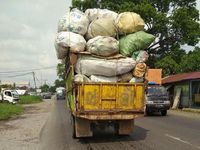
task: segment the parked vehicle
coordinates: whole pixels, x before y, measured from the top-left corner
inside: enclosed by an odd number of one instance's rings
[[[123,135],[127,135],[133,132],[134,126],[134,119],[140,115],[143,115],[144,111],[144,83],[126,83],[112,82],[108,83],[98,82],[74,82],[74,77],[73,66],[71,66],[67,72],[67,88],[66,86],[67,94],[67,101],[71,112],[73,131],[73,137],[85,137],[92,136],[95,128],[103,129],[109,126],[112,126],[117,134]]]
[[[44,99],[51,99],[51,93],[49,92],[43,92],[45,93],[41,93],[41,97]]]
[[[0,101],[5,102],[7,102],[15,104],[19,101],[19,94],[14,90],[2,90],[1,94],[0,95]]]
[[[146,103],[145,114],[148,115],[149,115],[154,112],[161,112],[162,117],[167,115],[167,110],[169,110],[170,106],[169,94],[167,90],[163,86],[159,85],[149,85],[148,88],[146,98]]]
[[[66,91],[65,88],[61,87],[57,87],[59,88],[56,88],[56,96],[57,100],[62,100],[60,99],[64,100],[66,95]]]
[[[26,94],[33,96],[37,96],[38,94],[37,93],[32,91],[33,92],[29,92]]]

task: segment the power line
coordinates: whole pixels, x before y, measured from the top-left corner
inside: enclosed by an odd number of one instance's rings
[[[37,68],[33,69],[21,70],[7,71],[1,71],[0,74],[7,74],[14,73],[27,72],[32,71],[43,70],[55,68],[58,66],[48,66],[50,67]]]
[[[7,76],[5,76],[11,78],[15,77],[24,76],[28,74],[32,74],[32,72],[26,72],[28,73],[19,74],[15,75]]]

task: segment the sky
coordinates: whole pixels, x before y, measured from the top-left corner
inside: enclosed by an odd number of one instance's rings
[[[0,81],[5,82],[5,81],[18,82],[30,82],[33,87],[33,79],[32,74],[27,74],[23,76],[11,77],[9,76],[13,76],[31,72],[35,69],[43,69],[41,70],[34,70],[37,79],[36,80],[37,86],[45,83],[52,85],[57,77],[56,72],[56,66],[59,61],[56,56],[54,45],[54,40],[56,35],[57,29],[57,25],[59,18],[63,16],[69,9],[71,5],[71,0],[1,0],[0,3]],[[200,0],[197,0],[197,9],[200,9]],[[186,50],[192,48],[185,45]],[[10,72],[11,71],[22,71],[27,70],[23,72]],[[10,73],[4,73],[9,71]]]
[[[0,78],[1,82],[9,81],[14,82],[30,82],[32,86],[33,78],[32,74],[28,74],[24,76],[9,77],[25,73],[32,72],[33,69],[43,69],[41,70],[34,70],[37,79],[36,80],[37,85],[39,86],[45,82],[48,84],[52,85],[57,77],[56,72],[56,66],[59,61],[56,56],[54,45],[54,40],[56,35],[57,29],[57,25],[59,18],[63,16],[69,9],[71,5],[71,0],[1,0],[0,3]],[[22,71],[25,70],[25,72],[19,72],[5,73],[3,72],[18,71]]]

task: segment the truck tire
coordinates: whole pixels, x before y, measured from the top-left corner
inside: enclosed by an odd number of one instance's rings
[[[167,114],[167,110],[161,110],[161,114],[162,116],[166,116]]]
[[[151,112],[150,111],[146,109],[145,112],[145,116],[150,116],[151,114]]]
[[[90,120],[80,118],[76,117],[74,117],[74,126],[75,138],[88,137],[94,136],[93,135],[93,133],[91,129],[91,124]]]
[[[118,136],[119,134],[119,124],[116,123],[114,126],[114,135]]]
[[[76,137],[75,124],[75,120],[73,116],[71,116],[71,120],[72,134],[72,138],[74,139],[78,138]]]
[[[122,120],[117,123],[119,123],[119,127],[118,134],[121,135],[129,135],[133,132],[134,126],[134,120]]]

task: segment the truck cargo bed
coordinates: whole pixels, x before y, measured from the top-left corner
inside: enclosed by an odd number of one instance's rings
[[[117,120],[126,119],[133,119],[139,114],[143,114],[144,110],[144,83],[99,83],[95,82],[91,83],[77,83],[73,82],[73,66],[68,74],[67,83],[67,97],[68,103],[73,114],[78,117],[93,120],[103,120],[108,119],[112,120],[117,119]]]

